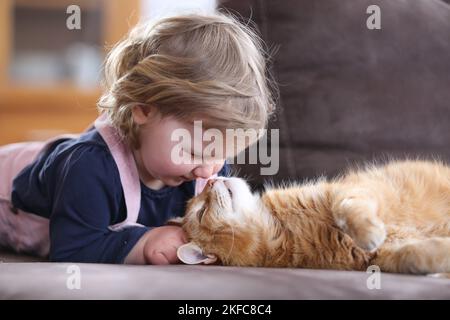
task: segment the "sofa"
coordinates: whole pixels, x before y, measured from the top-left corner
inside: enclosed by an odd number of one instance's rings
[[[394,158],[450,159],[450,3],[440,0],[287,0],[281,1],[259,0],[229,0],[220,2],[220,7],[245,19],[252,18],[271,52],[276,50],[271,59],[271,70],[280,88],[277,111],[268,128],[279,129],[279,172],[272,176],[261,176],[261,164],[235,165],[237,173],[248,178],[254,190],[261,190],[267,182],[304,181],[321,175],[332,177],[353,166],[370,161],[381,162]],[[0,255],[0,299],[450,299],[450,280],[430,277],[381,273],[377,287],[371,282],[372,272],[367,272],[274,268],[243,268],[216,266],[139,266],[53,263],[33,257],[2,251]],[[366,26],[368,5],[379,5],[381,12],[381,29],[369,30]],[[69,289],[67,282],[75,265],[81,276],[80,289]]]
[[[121,300],[125,299],[180,300],[269,300],[328,299],[450,299],[450,280],[421,276],[381,274],[378,284],[370,278],[372,274],[363,272],[273,268],[250,268],[214,266],[190,266],[184,265],[152,266],[112,265],[90,264],[52,263],[29,257],[25,257],[3,252],[0,259],[0,299],[108,299]],[[81,278],[78,286],[71,282],[71,277],[74,273],[74,265]]]

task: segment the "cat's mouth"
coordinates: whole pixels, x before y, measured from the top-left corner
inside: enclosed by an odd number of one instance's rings
[[[228,179],[223,178],[221,179],[212,179],[208,180],[207,184],[211,189],[213,188],[215,184],[223,184],[227,192],[231,199],[233,196],[233,194],[232,185]],[[215,188],[219,188],[219,192],[221,187],[217,187]],[[209,191],[211,191],[210,189]]]

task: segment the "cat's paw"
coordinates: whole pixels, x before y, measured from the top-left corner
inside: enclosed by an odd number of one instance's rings
[[[360,227],[355,227],[348,232],[358,246],[365,250],[372,252],[378,249],[384,242],[386,238],[386,231],[384,225],[385,224],[371,223],[373,224],[369,226],[367,225]]]
[[[377,216],[377,207],[376,202],[367,199],[349,198],[344,198],[333,210],[335,221],[338,227],[340,228],[350,236],[360,248],[369,251],[374,251],[383,244],[386,238],[386,232],[384,224]]]

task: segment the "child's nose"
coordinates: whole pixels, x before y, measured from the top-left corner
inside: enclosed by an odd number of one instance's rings
[[[196,168],[193,173],[198,178],[202,178],[206,179],[210,177],[214,174],[214,166],[202,166],[197,168]]]

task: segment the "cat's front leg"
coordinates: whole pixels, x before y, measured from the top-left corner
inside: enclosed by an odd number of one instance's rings
[[[349,189],[343,187],[334,193],[331,209],[336,225],[353,238],[356,244],[363,249],[370,251],[376,250],[384,241],[386,237],[386,232],[384,224],[378,216],[379,204],[375,197],[373,197],[369,191],[363,188],[357,188]]]

